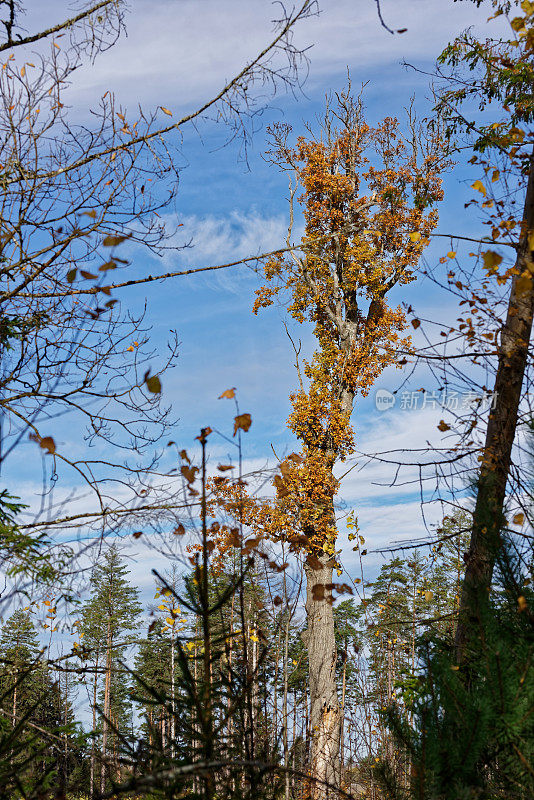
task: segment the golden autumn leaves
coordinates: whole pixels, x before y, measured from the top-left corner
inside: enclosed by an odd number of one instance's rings
[[[412,282],[418,261],[438,220],[433,205],[443,197],[440,174],[446,162],[446,145],[434,131],[428,131],[424,147],[418,153],[401,133],[397,120],[388,117],[374,129],[364,121],[359,104],[348,95],[340,95],[338,108],[328,115],[319,138],[299,138],[295,147],[287,145],[288,129],[273,128],[274,150],[271,158],[284,170],[292,171],[296,181],[303,189],[300,199],[306,224],[299,254],[279,254],[268,259],[263,272],[268,283],[258,291],[254,311],[271,304],[276,296],[287,296],[287,309],[297,322],[312,322],[318,347],[310,360],[304,360],[300,372],[301,389],[290,397],[293,407],[287,424],[302,445],[301,462],[281,461],[279,475],[275,477],[276,502],[264,506],[262,523],[277,537],[296,529],[305,533],[309,552],[335,555],[336,529],[333,500],[339,486],[333,475],[334,465],[354,451],[351,417],[357,395],[365,396],[386,367],[398,364],[398,351],[411,349],[410,338],[402,335],[407,323],[402,309],[389,307],[386,298],[392,287]]]

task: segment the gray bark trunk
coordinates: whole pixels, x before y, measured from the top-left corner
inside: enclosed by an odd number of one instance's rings
[[[310,756],[311,796],[312,800],[322,800],[336,797],[336,788],[339,784],[340,709],[335,680],[336,648],[334,633],[334,623],[331,591],[323,587],[332,584],[333,567],[331,558],[325,555],[319,559],[323,566],[319,569],[313,569],[306,563],[304,567],[307,581],[306,611],[307,615],[306,643],[309,661],[311,752]]]

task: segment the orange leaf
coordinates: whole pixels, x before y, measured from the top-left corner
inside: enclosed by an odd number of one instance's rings
[[[471,188],[472,188],[479,192],[485,197],[487,193],[486,189],[482,182],[479,179],[472,184]]]
[[[324,600],[325,598],[325,588],[324,584],[318,584],[320,583],[312,585],[312,591],[313,599],[317,601]]]
[[[238,430],[241,429],[245,432],[248,431],[252,423],[252,419],[250,413],[244,413],[239,415],[234,418],[234,431],[233,435],[235,436]]]
[[[319,570],[323,568],[323,565],[318,557],[310,553],[306,559],[306,563],[314,570]]]
[[[292,460],[294,463],[299,464],[303,463],[304,459],[303,457],[296,453],[292,453],[287,456],[287,459]]]
[[[160,106],[161,110],[167,115],[172,116],[172,112],[168,109],[162,106]]]
[[[130,237],[122,235],[109,235],[104,238],[102,244],[106,247],[112,247],[120,244]]]
[[[277,491],[278,497],[282,498],[288,496],[290,492],[282,478],[278,475],[274,475],[273,483]]]
[[[222,399],[224,398],[229,399],[233,399],[235,396],[236,387],[233,387],[233,388],[225,390],[218,398],[218,399]]]
[[[184,535],[185,533],[185,528],[182,523],[178,524],[173,531],[173,534],[178,535]]]
[[[54,454],[56,451],[56,447],[54,439],[50,436],[47,436],[40,439],[39,444],[41,448],[45,450],[50,454]]]
[[[193,483],[196,478],[196,474],[198,471],[198,467],[190,467],[183,465],[180,470],[183,477],[186,479],[188,483]]]
[[[512,520],[513,524],[515,525],[522,526],[525,518],[523,513],[519,513],[515,514]]]
[[[443,420],[441,420],[437,427],[441,432],[446,432],[444,431],[450,430],[450,426]]]

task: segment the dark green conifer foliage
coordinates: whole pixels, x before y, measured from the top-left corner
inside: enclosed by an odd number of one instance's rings
[[[94,795],[98,785],[103,792],[108,779],[120,779],[119,753],[123,746],[122,739],[131,737],[130,700],[123,688],[128,681],[127,673],[121,665],[121,661],[130,645],[136,641],[133,632],[138,628],[138,619],[141,609],[138,599],[139,591],[128,583],[128,571],[122,560],[117,546],[113,545],[103,552],[93,571],[91,579],[91,595],[82,612],[80,630],[83,643],[82,654],[91,665],[93,670],[91,692],[93,707],[93,722],[101,752],[97,759],[96,739],[93,746],[91,760],[91,790]]]
[[[517,550],[517,542],[509,540],[498,556],[498,572],[492,596],[476,633],[477,648],[470,650],[469,660],[459,666],[455,662],[455,651],[449,635],[429,634],[421,639],[418,650],[420,661],[419,684],[411,705],[411,722],[392,704],[384,716],[396,740],[410,753],[411,775],[407,786],[394,775],[390,764],[383,762],[380,772],[389,798],[418,798],[424,800],[526,800],[534,796],[534,675],[532,667],[534,655],[534,595]]]
[[[71,719],[65,727],[61,710],[63,702],[59,687],[42,661],[35,629],[29,614],[22,610],[17,610],[3,625],[0,642],[0,798],[12,798],[17,792],[30,799],[54,783],[66,786],[68,768],[63,757],[63,741],[72,734]]]

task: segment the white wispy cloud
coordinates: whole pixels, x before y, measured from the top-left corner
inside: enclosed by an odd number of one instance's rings
[[[96,60],[95,64],[77,72],[70,92],[71,100],[77,104],[93,101],[109,89],[128,107],[164,105],[180,112],[200,104],[218,92],[224,84],[263,49],[273,36],[273,20],[280,15],[279,7],[269,0],[133,0],[127,19],[128,35]],[[355,80],[366,80],[368,76],[361,72],[380,69],[386,83],[390,67],[405,58],[417,61],[433,60],[440,51],[463,27],[485,24],[487,14],[470,3],[452,4],[447,0],[384,0],[382,7],[384,18],[393,29],[407,28],[406,33],[393,36],[381,27],[373,0],[327,0],[319,3],[320,14],[300,23],[295,29],[293,41],[298,48],[307,48],[310,61],[309,86],[315,89],[322,86],[329,87],[329,78],[342,73],[349,66],[356,71]],[[67,3],[56,1],[32,12],[29,21],[36,26],[61,18],[67,9]],[[284,65],[284,56],[280,53],[275,63]]]

